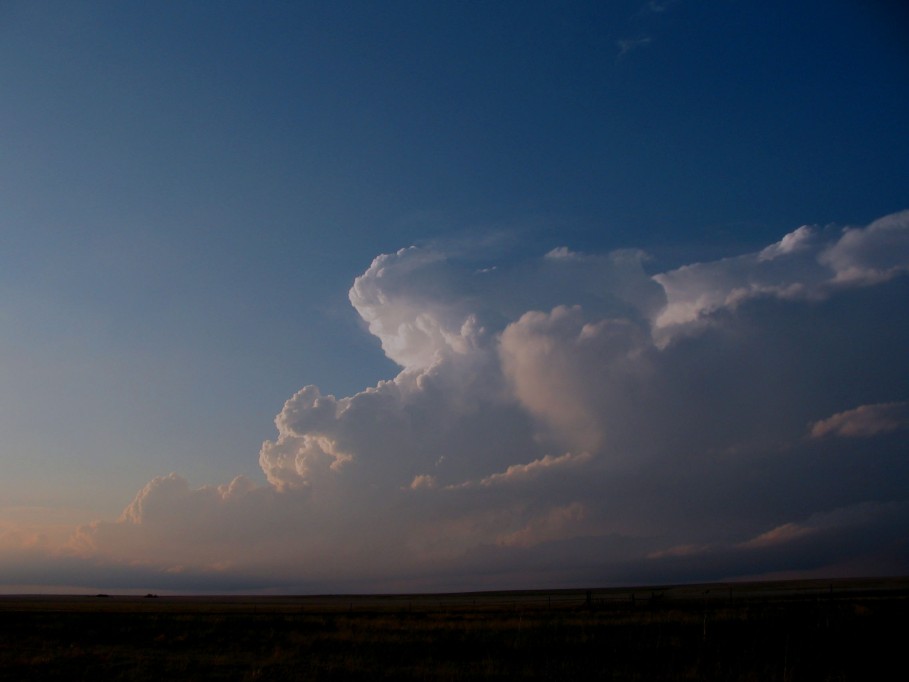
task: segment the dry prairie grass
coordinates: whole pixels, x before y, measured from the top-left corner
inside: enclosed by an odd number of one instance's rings
[[[0,680],[20,680],[545,680],[861,680],[882,677],[889,664],[897,663],[909,601],[909,581],[854,581],[835,583],[776,583],[611,590],[432,595],[252,598],[0,597]]]

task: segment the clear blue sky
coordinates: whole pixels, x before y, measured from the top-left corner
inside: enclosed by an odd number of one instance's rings
[[[0,524],[0,532],[20,540],[42,524],[114,519],[152,478],[176,471],[193,489],[245,476],[274,496],[285,480],[256,456],[263,441],[276,439],[273,419],[292,394],[310,383],[341,400],[418,366],[394,351],[388,325],[410,318],[401,310],[375,312],[385,329],[367,331],[372,290],[353,308],[347,291],[376,257],[411,245],[461,262],[453,270],[395,281],[408,306],[446,324],[476,313],[494,335],[528,311],[587,303],[617,280],[591,285],[533,274],[536,262],[559,246],[570,256],[640,248],[647,276],[760,251],[806,223],[830,249],[841,226],[860,227],[909,207],[909,13],[899,2],[706,0],[566,2],[12,2],[0,3]],[[515,350],[516,365],[501,365],[524,411],[515,433],[581,426],[522,395],[526,356]],[[880,395],[852,387],[827,412],[798,413],[810,423],[862,406],[909,401],[904,360]],[[477,480],[541,458],[603,448],[555,440],[537,453],[516,451],[493,466],[456,469]],[[901,501],[874,488],[801,509],[803,520],[864,504]],[[552,505],[567,518],[608,518],[577,494]],[[494,266],[515,276],[488,289],[461,275]],[[766,287],[805,281],[803,275],[749,274],[742,281]],[[609,400],[580,391],[574,414],[602,412]],[[906,330],[883,312],[868,327],[900,340]],[[682,301],[700,289],[680,275],[661,282]],[[638,309],[638,298],[602,308],[609,319]],[[464,545],[473,562],[487,538]],[[558,526],[528,516],[524,529]],[[767,530],[783,525],[783,511],[766,519]],[[618,532],[605,521],[587,534]],[[887,293],[892,311],[905,289]],[[656,532],[642,520],[635,538]],[[791,391],[782,375],[773,390]],[[885,244],[874,253],[904,253]]]

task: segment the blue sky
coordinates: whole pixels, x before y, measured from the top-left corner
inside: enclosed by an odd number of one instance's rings
[[[7,2],[0,7],[0,549],[11,566],[104,557],[111,567],[127,564],[155,543],[143,534],[140,513],[131,540],[103,538],[148,482],[173,472],[189,482],[184,495],[245,478],[281,515],[368,518],[367,489],[401,488],[397,479],[362,481],[371,458],[389,469],[427,454],[418,436],[394,449],[360,424],[299,426],[310,397],[276,437],[274,415],[304,385],[343,401],[390,381],[411,420],[484,404],[488,386],[449,385],[455,404],[432,402],[417,375],[472,376],[456,359],[480,349],[516,405],[499,415],[499,425],[469,422],[475,436],[458,447],[486,453],[483,465],[466,456],[450,471],[400,468],[405,483],[437,491],[504,473],[589,465],[613,483],[616,467],[643,481],[645,465],[614,464],[605,427],[618,406],[584,384],[568,358],[586,357],[592,377],[614,348],[566,356],[559,376],[537,375],[536,335],[551,334],[555,349],[573,321],[599,333],[608,319],[645,323],[662,388],[685,402],[683,386],[706,402],[740,394],[742,386],[708,384],[701,375],[736,370],[734,358],[763,358],[751,345],[718,348],[715,327],[768,342],[800,374],[769,363],[743,413],[773,421],[768,406],[797,394],[789,408],[803,430],[840,414],[842,421],[891,418],[871,449],[884,459],[905,450],[905,217],[891,217],[909,207],[909,18],[898,2]],[[906,465],[875,460],[863,493],[834,480],[812,502],[761,514],[738,510],[740,539],[699,534],[708,524],[699,514],[662,537],[646,512],[619,507],[629,528],[610,525],[608,508],[597,508],[570,480],[497,504],[464,499],[431,506],[441,530],[466,518],[505,519],[509,527],[388,568],[379,578],[350,571],[346,585],[408,585],[401,575],[444,575],[451,566],[516,566],[514,558],[485,557],[489,544],[514,542],[584,569],[572,578],[537,568],[539,582],[595,580],[590,565],[608,565],[598,582],[623,579],[619,568],[676,548],[742,547],[761,529],[827,527],[833,518],[884,518],[876,527],[905,531],[902,495],[891,491],[888,480],[906,484]],[[345,512],[302,497],[317,487],[314,468],[284,466],[318,450],[346,477]],[[625,532],[642,548],[621,558],[583,556],[570,543]],[[653,418],[656,433],[675,430],[670,409],[644,389],[643,379],[615,379]],[[300,544],[299,555],[335,568],[332,558],[360,537],[351,528],[335,544]],[[810,361],[785,344],[811,336],[798,320],[815,319],[828,333]],[[704,468],[704,476],[741,484],[753,460]],[[272,569],[219,569],[243,586],[281,589],[260,578]],[[202,575],[232,558],[170,557]],[[626,449],[661,460],[663,445],[623,435]],[[781,490],[809,464],[778,469],[763,485]],[[762,429],[739,432],[725,447],[751,452]],[[387,533],[420,536],[398,516],[385,518]],[[829,375],[823,360],[855,367],[848,380]],[[774,449],[793,436],[762,422]],[[451,442],[432,442],[450,464],[460,451]],[[9,569],[9,584],[27,584],[28,571]],[[374,258],[418,246],[388,259],[385,280]],[[89,575],[76,588],[110,581],[108,574]],[[540,396],[560,385],[562,408]],[[681,483],[665,497],[685,506]],[[282,574],[283,586],[317,579]],[[768,565],[766,572],[795,570],[803,564]],[[855,355],[866,341],[874,364]],[[52,571],[42,584],[68,584]],[[456,506],[465,515],[446,517],[440,509]]]

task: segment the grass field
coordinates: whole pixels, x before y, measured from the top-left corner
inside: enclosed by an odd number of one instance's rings
[[[254,597],[0,596],[0,680],[751,680],[867,680],[892,678],[889,667],[904,671],[909,611],[909,579],[884,580],[742,583],[644,588],[423,595]]]

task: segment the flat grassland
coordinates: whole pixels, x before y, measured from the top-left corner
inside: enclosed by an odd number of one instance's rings
[[[260,597],[0,596],[0,680],[501,680],[844,680],[886,679],[905,666],[909,607],[909,578],[899,579],[743,583],[603,589],[417,595]]]

